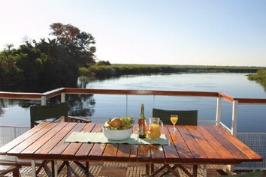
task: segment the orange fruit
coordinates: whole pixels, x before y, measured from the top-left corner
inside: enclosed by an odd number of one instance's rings
[[[122,125],[122,121],[118,118],[113,118],[115,119],[112,119],[109,123],[110,126],[116,128],[120,127]]]

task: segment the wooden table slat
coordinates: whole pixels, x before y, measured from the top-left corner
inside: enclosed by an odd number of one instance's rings
[[[180,157],[181,158],[188,159],[192,159],[194,158],[189,148],[185,142],[182,136],[178,130],[176,128],[176,130],[174,133],[172,126],[168,128],[169,133],[171,138],[171,140],[175,146],[178,153]]]
[[[117,153],[116,157],[117,156],[119,158],[127,158],[127,160],[130,156],[131,150],[131,145],[129,144],[119,144],[118,150]]]
[[[185,142],[189,148],[195,160],[196,159],[206,159],[208,158],[204,151],[203,151],[199,145],[195,140],[193,136],[185,127],[186,126],[178,126],[177,129],[180,133],[185,141]]]
[[[74,156],[79,149],[81,147],[82,143],[70,143],[62,153],[64,155],[70,155]],[[89,132],[94,128],[95,124],[89,123],[91,124],[86,124],[82,130],[80,131],[85,132]]]
[[[256,160],[260,159],[262,160],[261,156],[260,156],[251,149],[246,145],[234,136],[229,134],[228,136],[227,132],[221,127],[219,127],[215,130],[223,135],[227,137],[228,140],[238,148],[238,149],[252,160],[252,159]]]
[[[136,160],[138,153],[138,145],[131,145],[130,148],[131,148],[130,151],[131,149],[130,154],[130,161],[136,161]]]
[[[151,157],[151,153],[150,146],[148,145],[140,144],[139,146],[138,144],[137,151],[137,160],[140,161],[148,161]]]
[[[61,156],[62,156],[62,153],[65,149],[70,143],[66,143],[65,140],[72,132],[79,131],[83,129],[83,127],[87,124],[81,123],[77,123],[75,127],[67,134],[64,137],[60,142],[57,142],[59,143],[55,146],[54,147],[49,153],[50,154]]]
[[[9,151],[16,146],[28,138],[41,129],[46,126],[48,126],[48,123],[44,122],[46,123],[42,123],[37,126],[34,127],[21,135],[13,140],[2,147],[0,149],[0,153],[4,153],[3,154]]]
[[[103,144],[95,143],[92,148],[89,154],[89,158],[93,159],[97,159],[102,158],[102,155],[106,146],[106,144]],[[95,126],[94,132],[101,132],[102,130],[102,125],[99,125],[99,124]]]
[[[160,161],[158,162],[161,162],[163,158],[163,162],[165,158],[163,147],[162,145],[150,145],[151,155],[152,161],[156,162]]]
[[[248,159],[248,157],[244,154],[228,140],[227,137],[229,134],[228,132],[225,136],[221,136],[223,135],[217,132],[217,128],[215,128],[212,126],[206,126],[205,128],[215,139],[221,143],[223,147],[227,149],[227,150],[231,152],[232,155],[236,158],[241,160],[241,159],[245,160],[243,159]]]
[[[118,148],[118,144],[107,144],[104,150],[103,155],[105,157],[112,157],[113,159],[114,161],[117,155]]]
[[[211,146],[215,149],[218,154],[220,155],[221,159],[226,159],[230,161],[231,160],[236,160],[236,159],[233,154],[229,151],[216,139],[210,134],[211,133],[207,131],[204,127],[200,126],[198,129],[199,132],[205,139],[210,145]]]
[[[43,135],[44,137],[46,133],[54,127],[57,125],[51,123],[46,126],[42,127],[39,131],[35,132],[33,135],[26,139],[8,152],[10,154],[16,154],[20,153],[29,146],[37,140],[41,138]]]
[[[169,144],[167,145],[163,145],[164,155],[165,153],[165,159],[169,160],[167,161],[172,161],[174,159],[176,160],[180,158],[180,157],[177,151],[173,141],[172,141],[171,137],[169,133],[169,125],[167,128],[165,125],[162,131],[163,135],[164,133],[167,138],[169,142]]]
[[[207,158],[210,159],[219,159],[221,158],[219,154],[218,154],[214,148],[209,145],[208,140],[207,142],[204,138],[204,135],[200,134],[197,129],[198,129],[198,126],[187,126],[186,128],[187,130],[194,139],[198,144],[204,154],[206,154]]]
[[[79,157],[83,157],[83,158],[88,156],[93,146],[93,143],[82,143],[81,147],[79,149],[76,153],[75,156]],[[95,132],[99,131],[99,127],[97,127],[94,123],[93,129],[92,127],[91,132]]]
[[[63,128],[68,124],[64,122],[61,123],[57,124],[56,125],[56,126],[50,130],[41,138],[40,138],[37,140],[32,144],[20,153],[27,154],[34,153],[36,151],[44,144],[55,135]]]
[[[67,125],[62,129],[53,137],[34,153],[37,155],[43,155],[47,154],[62,140],[65,136],[67,134],[76,126],[76,123],[67,123]]]

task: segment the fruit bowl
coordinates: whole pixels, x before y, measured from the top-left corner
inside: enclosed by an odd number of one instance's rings
[[[119,118],[114,118],[107,121],[105,123],[103,127],[103,133],[106,137],[107,139],[112,140],[124,140],[128,138],[129,138],[132,133],[133,119],[130,117],[117,117]]]
[[[103,132],[107,139],[112,140],[123,140],[127,139],[131,136],[132,132],[132,128],[128,129],[120,130],[114,130],[107,128],[104,127],[103,130]]]

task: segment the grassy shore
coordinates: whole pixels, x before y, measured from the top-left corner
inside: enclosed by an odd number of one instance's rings
[[[178,73],[218,73],[222,72],[231,73],[255,73],[260,69],[264,69],[261,67],[257,67],[235,66],[218,66],[196,65],[166,65],[144,64],[121,64],[101,65],[97,65],[97,64],[87,68],[80,68],[80,75],[88,76],[92,76],[96,79],[104,79],[114,77],[118,77],[124,75],[136,75],[151,74]]]
[[[258,70],[256,73],[252,74],[249,74],[248,76],[249,80],[251,80],[255,81],[264,87],[265,91],[266,89],[266,69],[260,69],[262,70]]]

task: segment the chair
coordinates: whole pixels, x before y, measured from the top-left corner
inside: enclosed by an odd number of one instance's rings
[[[152,112],[152,116],[155,117],[159,117],[163,123],[168,125],[172,124],[170,120],[170,117],[172,114],[177,115],[178,115],[178,120],[177,125],[197,125],[198,110],[166,110],[154,108]],[[163,169],[165,168],[168,170],[164,172],[162,176],[167,174],[170,173],[178,173],[171,169],[175,167],[171,167],[170,164],[165,164],[164,166],[159,169]],[[154,164],[151,164],[151,170],[153,173],[154,169]],[[180,174],[173,174],[177,176]]]
[[[64,121],[65,122],[74,122],[89,123],[92,121],[85,117],[69,116],[68,115],[69,106],[65,103],[61,103],[59,104],[49,105],[45,105],[31,106],[30,109],[31,126],[33,127],[35,125],[43,121],[56,122]]]
[[[168,110],[158,109],[154,108],[152,113],[153,117],[159,117],[165,125],[166,124],[172,124],[170,120],[170,116],[171,114],[175,114],[178,115],[179,118],[178,119],[177,125],[197,125],[198,110],[181,110],[183,111],[175,110]]]

